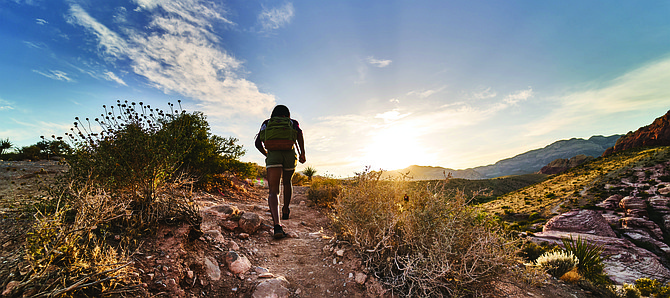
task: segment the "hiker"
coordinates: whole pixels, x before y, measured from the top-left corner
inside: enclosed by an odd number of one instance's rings
[[[272,216],[274,227],[274,238],[279,239],[287,236],[280,223],[279,214],[279,198],[280,180],[283,180],[284,194],[284,199],[281,219],[285,220],[289,219],[290,211],[289,206],[292,194],[292,179],[298,159],[302,164],[306,162],[304,144],[304,140],[302,132],[297,121],[290,118],[290,111],[285,105],[277,105],[273,110],[270,118],[264,121],[255,140],[255,147],[266,157],[267,179],[269,187],[268,203]],[[299,157],[296,155],[295,146],[296,140],[298,145]]]

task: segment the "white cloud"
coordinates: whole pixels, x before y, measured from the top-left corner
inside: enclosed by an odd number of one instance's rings
[[[126,86],[128,85],[121,79],[112,72],[110,71],[104,73],[104,78],[109,81],[118,82],[116,83]]]
[[[138,7],[150,14],[150,23],[145,27],[139,28],[125,27],[118,33],[111,30],[91,16],[76,4],[71,6],[69,18],[69,22],[83,27],[96,36],[104,59],[128,59],[133,72],[146,78],[152,86],[167,93],[176,93],[193,99],[209,116],[218,116],[226,118],[244,116],[264,117],[275,102],[274,96],[261,92],[255,84],[244,78],[245,72],[240,61],[236,59],[218,46],[219,38],[212,28],[215,21],[233,24],[219,13],[219,9],[209,2],[196,0],[166,1],[145,0],[136,0]]]
[[[73,79],[70,78],[67,73],[59,70],[49,70],[48,72],[44,72],[37,70],[33,70],[33,72],[37,73],[46,77],[57,80],[69,82],[73,82]]]
[[[287,25],[290,23],[295,14],[293,4],[290,2],[281,7],[269,9],[264,8],[262,12],[258,16],[258,20],[264,32],[267,32],[278,29]]]
[[[27,45],[29,47],[37,49],[44,49],[46,47],[42,42],[38,43],[27,41],[23,41],[23,43]]]
[[[367,58],[367,62],[372,65],[379,68],[383,68],[389,66],[392,62],[392,60],[380,60],[371,56]]]
[[[40,25],[44,25],[48,24],[48,21],[47,21],[43,19],[38,19],[40,18],[36,19],[36,23]]]
[[[429,97],[434,94],[442,91],[447,88],[445,87],[447,86],[443,86],[436,89],[420,90],[416,90],[408,92],[407,95],[411,96],[415,95],[420,97],[421,98],[425,98]]]
[[[585,87],[581,90],[555,97],[551,99],[551,104],[556,105],[550,113],[537,122],[529,124],[527,128],[529,137],[546,134],[550,132],[568,127],[590,127],[598,126],[600,119],[623,113],[630,115],[636,112],[644,112],[661,115],[670,108],[670,56],[633,70],[615,79],[603,84],[593,84]],[[620,126],[625,125],[624,120],[608,124],[603,123],[599,126],[608,125],[611,130],[613,125]],[[620,127],[621,133],[637,127]]]
[[[531,87],[530,87],[526,90],[521,90],[511,94],[505,97],[503,101],[508,104],[513,105],[517,104],[520,101],[524,101],[533,96],[533,91]]]
[[[483,90],[474,92],[473,95],[474,99],[486,99],[493,98],[497,96],[497,92],[493,91],[491,87],[489,87]]]
[[[393,110],[382,113],[376,115],[375,118],[383,119],[386,122],[392,122],[401,119],[410,115],[412,113],[400,114],[400,113],[397,108]]]

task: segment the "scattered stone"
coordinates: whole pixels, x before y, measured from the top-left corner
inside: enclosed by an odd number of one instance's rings
[[[219,267],[218,262],[212,257],[207,256],[204,260],[205,269],[206,273],[210,279],[215,281],[220,279],[221,275],[221,271]]]
[[[259,216],[255,213],[249,212],[245,212],[241,217],[239,221],[239,227],[245,232],[249,234],[254,234],[259,228],[261,224],[261,220]]]
[[[252,295],[252,298],[287,298],[290,296],[290,292],[288,289],[289,284],[287,280],[281,276],[277,278],[270,279],[262,282],[257,286]]]
[[[336,255],[340,257],[343,257],[345,252],[345,250],[344,249],[340,249],[336,251]]]
[[[268,273],[269,271],[268,269],[258,266],[254,268],[254,271],[259,274]]]
[[[232,231],[239,227],[239,226],[238,222],[230,220],[226,220],[226,221],[221,222],[220,226],[228,230]]]
[[[193,279],[194,277],[194,272],[192,270],[188,270],[187,273],[188,280],[189,279]]]
[[[227,245],[231,250],[236,251],[240,249],[239,245],[235,242],[231,240],[229,241],[228,241]]]
[[[274,276],[274,274],[267,272],[266,273],[262,273],[257,277],[262,278],[273,278]]]
[[[251,268],[251,264],[249,260],[243,255],[239,255],[237,252],[231,251],[225,256],[225,261],[230,271],[235,274],[242,274],[247,272]]]
[[[5,289],[2,293],[2,296],[8,296],[16,286],[17,286],[21,283],[18,281],[10,281],[7,285]]]
[[[221,231],[217,229],[212,229],[214,230],[208,230],[203,232],[206,237],[213,240],[214,241],[220,243],[225,243],[226,241],[222,234],[221,235]]]
[[[240,233],[238,236],[238,238],[244,240],[249,239],[250,235],[246,233]]]
[[[364,285],[367,280],[367,275],[363,273],[359,272],[355,274],[355,282],[360,285]]]

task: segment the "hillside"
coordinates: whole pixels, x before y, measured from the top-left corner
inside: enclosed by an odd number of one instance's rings
[[[634,132],[630,132],[624,136],[617,140],[616,144],[612,147],[606,150],[602,155],[607,155],[632,148],[648,146],[666,146],[670,145],[670,110],[665,115],[658,118],[651,124],[640,128]]]
[[[556,159],[568,159],[581,154],[588,156],[600,156],[608,148],[615,145],[616,141],[621,135],[606,136],[593,136],[588,139],[574,138],[567,140],[559,140],[543,148],[532,150],[515,156],[511,158],[501,160],[495,163],[496,164],[472,168],[484,178],[491,178],[509,175],[514,175],[534,173],[539,171],[540,169]]]
[[[533,150],[496,162],[495,164],[460,170],[431,166],[423,166],[413,165],[404,169],[384,172],[384,177],[396,177],[405,175],[412,180],[433,180],[444,179],[447,173],[452,173],[452,178],[473,179],[484,179],[500,177],[512,175],[520,175],[536,173],[553,161],[560,159],[569,159],[579,155],[591,156],[596,157],[602,155],[607,148],[614,146],[617,140],[621,135],[606,136],[593,136],[588,139],[574,138],[567,140],[559,140],[543,148]]]

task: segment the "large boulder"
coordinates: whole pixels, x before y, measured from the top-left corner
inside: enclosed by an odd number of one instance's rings
[[[609,197],[602,202],[597,204],[597,206],[601,207],[607,210],[615,210],[619,208],[620,201],[623,199],[623,195],[616,194]]]
[[[644,210],[646,207],[646,203],[643,199],[635,197],[627,196],[619,201],[619,205],[622,209],[627,210],[636,209],[640,209]]]
[[[588,234],[609,237],[615,237],[616,235],[608,223],[606,219],[602,216],[600,212],[592,210],[575,210],[554,217],[545,224],[543,228],[543,232],[551,232],[556,231],[581,234]]]
[[[605,273],[614,281],[618,284],[628,283],[633,284],[636,279],[653,276],[670,276],[670,270],[663,266],[658,256],[644,249],[638,247],[628,240],[614,237],[598,236],[600,235],[575,233],[560,231],[546,231],[534,234],[530,239],[537,243],[547,242],[562,245],[562,239],[571,237],[574,239],[580,238],[588,242],[589,244],[603,246],[605,249],[602,256],[606,257],[603,261]]]
[[[654,222],[644,218],[638,217],[625,217],[621,219],[621,226],[622,230],[627,231],[635,231],[639,233],[648,235],[655,239],[663,241],[663,233],[661,229]]]

